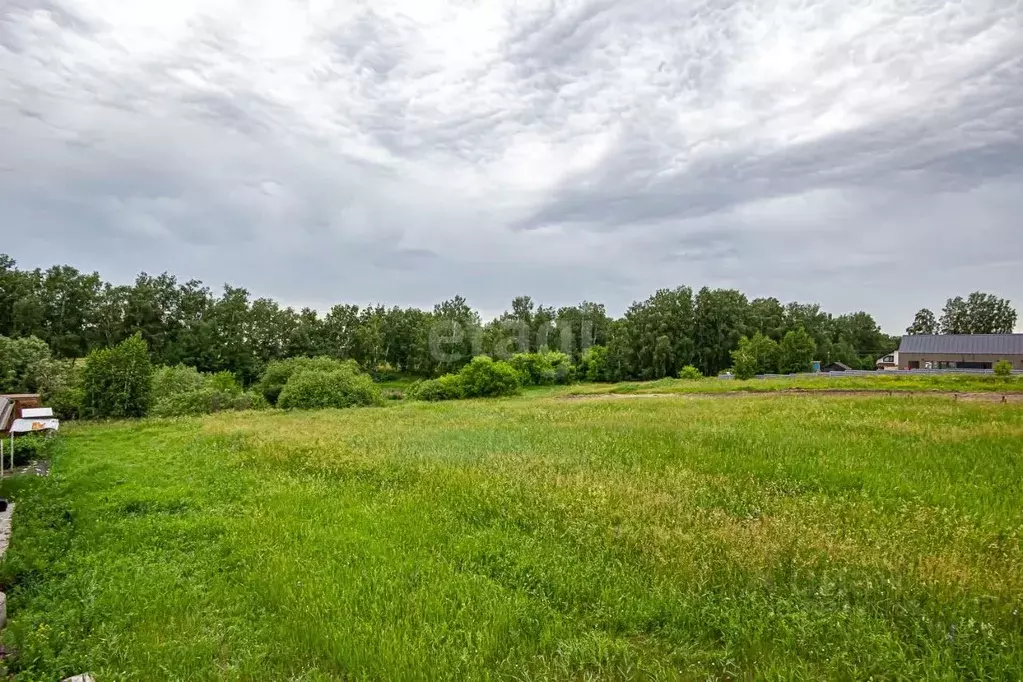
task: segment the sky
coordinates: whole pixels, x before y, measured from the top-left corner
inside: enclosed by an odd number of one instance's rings
[[[921,306],[939,311],[947,297],[982,289],[1009,298],[1023,314],[1023,5],[1020,0],[254,0],[3,0],[0,4],[0,247],[26,268],[65,262],[123,284],[142,271],[237,285],[288,304],[325,310],[337,302],[429,306],[459,293],[487,317],[502,312],[518,294],[552,306],[598,300],[614,315],[662,287],[735,287],[749,295],[818,302],[831,313],[868,310],[889,333],[901,333]]]

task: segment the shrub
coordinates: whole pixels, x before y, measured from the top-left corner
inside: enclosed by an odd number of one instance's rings
[[[754,378],[758,372],[758,366],[756,357],[747,350],[738,350],[732,352],[733,364],[733,370],[735,377],[741,380],[748,380]]]
[[[553,368],[555,375],[555,383],[559,385],[566,385],[575,382],[577,370],[570,356],[561,352],[550,352],[545,355],[547,355]]]
[[[328,371],[304,370],[292,375],[279,394],[278,406],[285,409],[345,408],[349,407],[375,405],[382,401],[380,391],[368,375],[355,371],[349,367]]]
[[[398,380],[399,375],[396,369],[390,364],[385,362],[377,365],[372,369],[370,373],[374,381],[379,382],[386,382]]]
[[[192,391],[174,394],[157,402],[151,411],[154,416],[165,417],[210,414],[223,411],[234,411],[268,409],[269,405],[262,395],[256,392],[224,391],[211,387],[207,387]]]
[[[128,418],[145,416],[150,406],[153,369],[149,359],[147,346],[139,333],[112,348],[95,350],[87,357],[83,372],[83,397],[82,408],[83,416],[96,417]]]
[[[539,386],[552,385],[556,382],[556,373],[547,353],[520,353],[511,357],[509,363],[517,372],[523,385]]]
[[[218,392],[230,394],[238,394],[242,393],[242,388],[234,374],[228,371],[223,371],[210,375],[206,379],[206,385],[208,388]]]
[[[41,434],[27,434],[14,439],[14,460],[15,466],[23,465],[33,460],[49,457],[51,447],[55,441],[54,436]],[[9,440],[5,445],[4,456],[9,459]]]
[[[1001,360],[994,365],[994,375],[1001,377],[1009,377],[1012,375],[1013,367],[1011,362],[1006,360]]]
[[[402,391],[394,389],[384,389],[381,393],[382,399],[386,401],[401,401],[405,399],[405,395]]]
[[[80,417],[84,398],[82,371],[81,365],[73,361],[52,360],[47,364],[47,368],[40,380],[39,390],[45,405],[52,408],[56,417],[63,420],[72,420]]]
[[[358,364],[354,360],[341,361],[326,357],[309,358],[305,357],[298,357],[285,360],[271,362],[267,367],[260,380],[255,387],[271,405],[277,404],[280,394],[291,377],[295,374],[302,371],[329,372],[344,369],[354,372],[360,372]]]
[[[178,365],[171,367],[165,366],[157,368],[154,372],[152,380],[152,400],[156,403],[174,395],[196,391],[205,387],[207,378],[195,368],[183,365]]]
[[[416,400],[429,401],[440,401],[461,399],[466,397],[461,375],[449,374],[436,379],[418,382],[409,388],[409,396]]]
[[[699,369],[692,365],[688,365],[683,367],[679,374],[679,378],[685,380],[699,380],[704,378],[702,373]]]
[[[779,371],[783,374],[801,373],[810,371],[816,347],[816,342],[802,327],[797,330],[788,332],[779,346]]]
[[[467,365],[461,369],[458,375],[461,381],[465,397],[496,397],[516,394],[520,388],[520,374],[513,366],[506,362],[494,360],[488,356],[477,356]]]
[[[514,355],[508,362],[519,374],[521,385],[540,386],[571,383],[576,378],[576,369],[568,355],[560,352],[542,351],[537,353],[522,353]]]
[[[604,382],[612,380],[609,369],[608,360],[608,350],[605,346],[595,345],[590,347],[583,352],[578,370],[578,375],[588,381],[595,382]]]
[[[775,373],[778,368],[780,350],[778,344],[772,339],[758,332],[751,337],[744,336],[739,340],[738,348],[731,353],[737,378],[745,380],[760,374]],[[814,350],[810,348],[799,352],[806,352],[806,370],[809,367]],[[806,339],[812,345],[813,341],[806,335]],[[796,341],[802,343],[802,339],[797,338]],[[797,357],[794,361],[799,362]]]

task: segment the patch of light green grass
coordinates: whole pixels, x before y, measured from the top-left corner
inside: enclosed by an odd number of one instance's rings
[[[100,679],[640,679],[1011,678],[1023,668],[1023,460],[1023,409],[1015,405],[957,403],[933,398],[817,398],[569,401],[534,397],[310,413],[226,414],[208,418],[81,426],[66,431],[50,478],[6,482],[4,492],[18,500],[13,545],[0,574],[12,620],[3,641],[19,655],[8,665],[16,680],[51,680],[89,669]]]

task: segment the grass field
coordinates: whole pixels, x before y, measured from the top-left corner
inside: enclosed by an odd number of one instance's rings
[[[52,680],[90,669],[99,680],[724,679],[1019,679],[1023,659],[1023,405],[955,402],[946,398],[782,396],[757,399],[569,400],[537,397],[310,413],[228,414],[201,419],[76,426],[64,433],[50,478],[6,482],[4,492],[18,503],[12,547],[0,571],[12,620],[3,635],[15,680]]]
[[[645,393],[649,394],[672,393],[726,393],[737,392],[770,393],[785,391],[850,391],[907,392],[990,393],[1023,394],[1023,376],[1017,375],[1006,377],[964,374],[902,375],[879,372],[873,375],[842,377],[826,376],[797,376],[743,381],[718,379],[706,379],[698,381],[671,379],[649,382],[627,382],[615,384],[586,384],[568,387],[567,392],[571,394],[616,393]]]

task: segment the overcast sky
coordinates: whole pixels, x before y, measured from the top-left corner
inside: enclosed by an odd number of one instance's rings
[[[616,314],[661,286],[736,287],[750,295],[816,301],[836,313],[866,308],[890,332],[902,332],[922,305],[939,310],[947,296],[983,289],[1010,298],[1023,314],[1023,4],[1016,0],[376,0],[2,0],[0,7],[0,247],[26,267],[65,263],[126,283],[140,270],[200,278],[216,288],[226,281],[289,304],[324,309],[339,301],[427,306],[459,292],[485,314],[499,313],[519,293],[554,306],[596,299]]]

